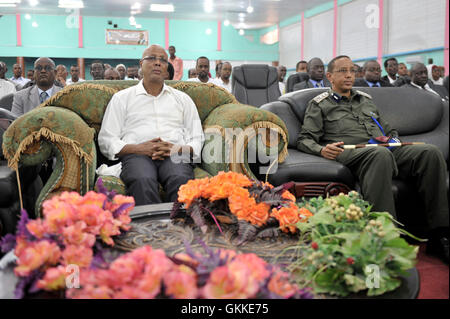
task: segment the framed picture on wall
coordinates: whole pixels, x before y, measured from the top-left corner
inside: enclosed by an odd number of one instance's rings
[[[147,46],[149,42],[148,31],[146,30],[124,30],[110,29],[106,29],[106,44],[134,45],[143,45]]]

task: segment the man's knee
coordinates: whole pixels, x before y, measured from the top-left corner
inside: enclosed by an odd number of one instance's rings
[[[388,149],[384,147],[376,147],[371,150],[370,157],[372,161],[373,162],[377,165],[385,167],[394,167],[395,165],[395,159],[391,151]]]

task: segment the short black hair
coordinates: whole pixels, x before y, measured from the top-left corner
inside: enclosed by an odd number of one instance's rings
[[[168,66],[167,68],[169,76],[169,80],[173,80],[174,74],[174,69],[173,65],[169,62],[168,61]]]
[[[347,58],[351,60],[351,58],[349,56],[345,55],[341,55],[337,56],[330,61],[327,67],[327,72],[333,72],[335,64],[336,61],[343,58]]]
[[[365,71],[367,69],[367,65],[370,63],[374,62],[378,64],[378,61],[374,60],[370,60],[366,61],[363,65],[362,69]]]
[[[208,64],[209,63],[209,59],[207,58],[208,57],[202,56],[198,58],[197,57],[196,64],[197,66],[198,62],[200,59],[204,59],[208,60]]]
[[[90,64],[90,68],[92,69],[92,65],[94,64],[98,64],[97,63],[102,65],[103,69],[105,69],[105,67],[102,61],[100,60],[95,60]]]
[[[167,48],[171,49],[169,48],[174,48],[176,50],[175,46],[172,45]]]
[[[70,66],[72,67],[70,68],[75,67],[79,68],[79,66],[75,64]]]
[[[389,60],[390,61],[394,61],[398,63],[397,59],[394,57],[390,57],[392,58],[387,58],[389,59],[385,60],[384,65],[385,68],[387,68]]]
[[[296,69],[298,69],[298,66],[302,63],[303,63],[307,64],[308,62],[304,60],[299,61],[296,65]]]

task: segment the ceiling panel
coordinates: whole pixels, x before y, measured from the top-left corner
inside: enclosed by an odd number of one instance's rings
[[[232,25],[236,26],[240,23],[244,23],[240,27],[245,29],[252,28],[259,28],[272,25],[290,17],[297,15],[304,11],[324,3],[329,2],[329,0],[221,0],[210,0],[213,4],[213,11],[207,14],[204,9],[205,0],[159,0],[153,1],[143,0],[139,1],[133,0],[84,0],[84,8],[80,10],[82,15],[86,16],[121,17],[129,17],[132,5],[138,1],[141,5],[141,12],[135,15],[136,19],[140,18],[160,18],[198,20],[223,20],[228,19]],[[21,0],[21,3],[15,8],[0,8],[0,14],[11,14],[20,13],[41,14],[62,15],[69,14],[68,9],[58,8],[58,0],[39,0],[39,4],[34,7],[30,6],[28,0]],[[151,3],[173,4],[175,8],[175,12],[171,13],[165,13],[151,12],[149,9]],[[250,15],[246,10],[250,3],[254,10]],[[246,15],[240,18],[240,14]]]

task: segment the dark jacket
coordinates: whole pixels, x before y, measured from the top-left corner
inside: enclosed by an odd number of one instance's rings
[[[309,79],[308,81],[305,81],[295,84],[293,88],[294,91],[306,89],[310,88],[314,88],[313,84],[312,84]],[[331,87],[331,83],[327,80],[329,79],[324,78],[323,81],[324,87]]]
[[[381,80],[386,81],[384,82],[390,83],[389,77],[390,76],[386,75],[382,77],[381,76]],[[399,78],[398,74],[397,76],[397,80]]]
[[[354,87],[369,87],[369,85],[365,79],[363,78],[358,78],[356,79],[355,80]],[[391,87],[394,86],[387,82],[381,79],[379,82],[381,87]]]

